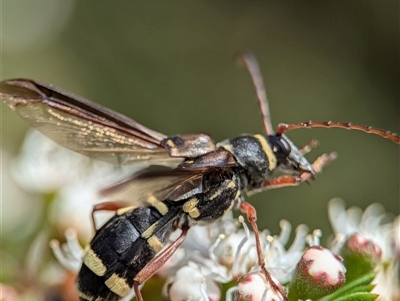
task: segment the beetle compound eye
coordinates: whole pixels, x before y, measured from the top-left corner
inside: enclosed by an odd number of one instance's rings
[[[267,138],[272,148],[272,149],[277,157],[287,157],[291,152],[292,148],[290,144],[284,137],[280,136],[268,136]]]
[[[280,144],[282,153],[286,154],[284,155],[289,155],[291,151],[292,150],[290,145],[286,139],[281,136],[278,143]]]

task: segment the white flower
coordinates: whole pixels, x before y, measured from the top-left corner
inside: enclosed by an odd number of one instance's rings
[[[356,233],[364,239],[368,240],[375,244],[382,252],[382,259],[376,268],[377,274],[373,283],[376,285],[372,292],[380,295],[377,300],[384,301],[388,301],[400,298],[399,277],[398,273],[400,257],[400,217],[397,217],[394,222],[388,222],[389,217],[381,204],[372,204],[363,212],[358,207],[353,207],[346,210],[343,200],[337,199],[332,199],[329,205],[329,215],[331,223],[335,233],[335,237],[332,243],[332,250],[337,253],[342,247],[346,239]]]
[[[14,178],[19,185],[26,190],[33,192],[44,193],[51,193],[56,191],[71,181],[73,181],[82,175],[82,171],[89,165],[90,159],[60,146],[36,130],[30,130],[26,136],[19,156],[15,159],[12,171]]]
[[[214,253],[219,263],[227,268],[231,269],[232,277],[235,278],[250,270],[249,269],[257,263],[257,255],[256,250],[254,245],[250,243],[245,243],[241,246],[242,242],[246,237],[246,241],[254,239],[254,235],[250,234],[248,239],[244,230],[239,230],[236,232],[234,232],[225,237],[223,236],[220,242],[216,246]]]
[[[377,274],[373,282],[372,282],[375,286],[371,292],[380,296],[375,300],[380,301],[389,301],[400,300],[400,282],[398,266],[398,262],[393,262],[386,266],[380,264],[377,269]]]
[[[281,232],[279,236],[274,237],[268,236],[266,238],[266,247],[264,251],[266,266],[269,272],[281,283],[287,283],[292,277],[297,264],[302,256],[306,243],[306,239],[308,231],[308,227],[304,225],[299,225],[296,230],[296,236],[291,246],[286,249],[285,246],[290,238],[291,226],[289,222],[283,219],[280,224],[281,228]]]
[[[132,173],[134,169],[130,167],[123,168],[89,158],[69,150],[60,146],[36,130],[32,130],[27,133],[20,155],[14,161],[12,168],[12,173],[16,182],[25,190],[39,194],[53,194],[54,199],[50,207],[50,219],[61,234],[72,226],[76,229],[80,238],[87,243],[93,235],[93,227],[91,221],[91,213],[94,205],[102,200],[98,193],[102,186],[108,185],[125,176]],[[96,213],[98,226],[108,219],[111,214]]]
[[[185,266],[190,262],[195,263],[201,266],[203,271],[207,271],[208,277],[211,277],[216,281],[223,283],[231,281],[232,277],[228,267],[220,263],[220,259],[216,250],[223,241],[224,243],[227,234],[237,228],[232,226],[236,223],[232,217],[232,213],[228,213],[222,220],[221,222],[212,224],[207,226],[192,226],[189,231],[180,249],[179,248],[160,270],[158,274],[165,276],[171,276],[175,274],[177,270]],[[179,235],[181,231],[177,229],[170,237],[170,242],[174,241]]]
[[[72,228],[65,232],[66,243],[61,247],[59,241],[55,240],[50,240],[50,246],[55,256],[60,264],[69,271],[77,273],[82,265],[82,261],[84,250],[79,243],[76,231]]]
[[[189,261],[188,264],[177,271],[174,276],[168,279],[165,285],[169,300],[174,301],[189,300],[198,301],[202,300],[207,301],[216,301],[220,299],[221,293],[218,285],[214,282],[212,278],[207,277],[208,271],[203,269],[202,266]]]
[[[372,291],[374,293],[379,294],[378,301],[385,301],[400,300],[400,273],[399,269],[400,259],[400,216],[397,216],[388,232],[389,244],[393,247],[391,248],[393,256],[391,260],[385,264],[378,265],[377,275],[373,282],[376,285]]]
[[[367,239],[372,241],[379,246],[382,251],[382,258],[384,261],[393,258],[391,247],[388,236],[390,233],[391,223],[383,224],[384,220],[387,222],[388,217],[382,205],[375,203],[368,206],[364,212],[359,207],[352,207],[346,210],[344,203],[341,199],[332,199],[329,204],[329,218],[335,234],[335,240],[333,243],[332,249],[336,254],[346,239],[353,234],[357,233]]]
[[[221,283],[225,283],[237,278],[242,279],[249,275],[260,285],[258,276],[253,275],[261,275],[257,255],[255,237],[244,221],[243,217],[239,217],[239,224],[229,212],[220,222],[209,225],[205,227],[195,226],[189,230],[187,239],[180,249],[172,257],[161,270],[162,275],[174,276],[178,269],[194,263],[201,267],[202,275],[208,279]],[[274,237],[270,236],[268,230],[261,231],[260,236],[265,258],[266,267],[274,278],[276,283],[288,282],[291,278],[298,262],[306,245],[306,238],[308,230],[305,225],[300,225],[296,231],[296,236],[291,246],[286,251],[285,246],[289,240],[291,228],[290,223],[286,221],[281,221],[281,234]],[[269,284],[263,279],[260,298],[264,292],[272,298],[276,298],[276,292],[270,289]],[[243,282],[242,284],[243,290],[247,287]],[[237,291],[239,287],[232,289]],[[207,252],[198,250],[209,250]],[[173,236],[172,240],[177,239]],[[227,298],[231,295],[228,293]]]
[[[41,214],[43,207],[40,199],[37,195],[33,195],[22,190],[15,182],[10,172],[12,161],[12,155],[5,148],[1,148],[2,159],[1,170],[1,179],[2,189],[1,194],[2,198],[1,203],[1,225],[3,238],[9,235],[11,239],[20,239],[25,238],[32,233],[40,222]]]

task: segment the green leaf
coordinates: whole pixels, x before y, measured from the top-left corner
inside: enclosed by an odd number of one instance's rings
[[[374,284],[366,284],[368,285],[363,285],[356,287],[350,291],[351,293],[362,292],[371,292],[372,290],[375,286]]]
[[[335,301],[339,300],[339,298],[351,296],[353,294],[361,293],[365,293],[371,296],[373,295],[369,293],[374,286],[370,284],[375,277],[377,275],[373,272],[347,283],[340,288],[336,291],[329,295],[318,300],[321,301]],[[365,299],[368,300],[376,300],[374,299]]]
[[[379,295],[375,294],[372,294],[368,292],[358,292],[356,293],[352,293],[348,295],[340,297],[336,299],[333,300],[337,301],[373,301],[377,299]]]

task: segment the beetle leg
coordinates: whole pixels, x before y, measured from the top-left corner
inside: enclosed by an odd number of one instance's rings
[[[97,211],[113,211],[115,212],[119,210],[120,209],[128,207],[129,206],[125,203],[121,202],[105,202],[97,204],[94,206],[93,207],[91,215],[92,223],[95,233],[97,230],[97,229],[94,217],[94,213]]]
[[[139,288],[139,286],[156,273],[174,253],[180,246],[183,242],[187,234],[189,227],[184,225],[182,228],[182,232],[178,238],[171,244],[155,256],[152,260],[148,262],[144,268],[135,276],[133,286],[135,293],[137,301],[143,301]]]
[[[280,176],[264,182],[261,187],[258,190],[257,188],[257,192],[260,190],[264,191],[265,190],[279,188],[289,186],[297,186],[300,182],[301,184],[301,177],[299,176],[288,176],[284,175],[286,176]]]
[[[239,209],[247,215],[247,218],[251,225],[255,236],[256,246],[258,261],[258,265],[260,266],[261,270],[267,281],[274,291],[278,292],[283,298],[283,300],[287,301],[288,300],[285,294],[278,286],[273,280],[270,274],[267,270],[265,266],[264,255],[263,255],[258,228],[256,223],[257,217],[255,208],[250,204],[246,202],[241,202]]]

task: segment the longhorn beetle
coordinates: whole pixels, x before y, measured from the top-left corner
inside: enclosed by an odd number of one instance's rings
[[[107,223],[98,230],[83,256],[83,263],[76,281],[80,300],[99,301],[103,300],[116,301],[125,296],[133,289],[138,300],[142,300],[139,287],[161,267],[181,245],[190,227],[196,224],[207,224],[218,220],[231,208],[239,209],[246,214],[255,234],[258,264],[270,286],[287,300],[286,296],[273,281],[265,266],[256,221],[256,212],[253,206],[245,201],[242,194],[253,193],[279,187],[297,185],[302,182],[311,180],[335,156],[324,154],[311,165],[303,155],[309,151],[310,145],[298,149],[283,133],[299,128],[334,127],[358,130],[379,135],[400,145],[400,136],[389,132],[367,126],[335,122],[308,122],[293,124],[280,124],[276,132],[272,128],[266,94],[258,64],[254,56],[249,53],[241,53],[237,56],[250,73],[256,91],[264,126],[265,134],[246,134],[214,144],[210,137],[204,134],[195,134],[167,136],[147,128],[125,116],[51,85],[23,79],[6,80],[1,83],[1,97],[13,110],[34,127],[61,145],[82,154],[114,164],[163,165],[164,168],[142,170],[123,181],[112,185],[101,191],[102,195],[111,197],[115,202],[107,202],[96,205],[92,214],[99,210],[109,210],[117,212]],[[180,237],[165,247],[169,236],[177,227],[182,230]],[[276,169],[287,171],[287,175],[270,177]]]

